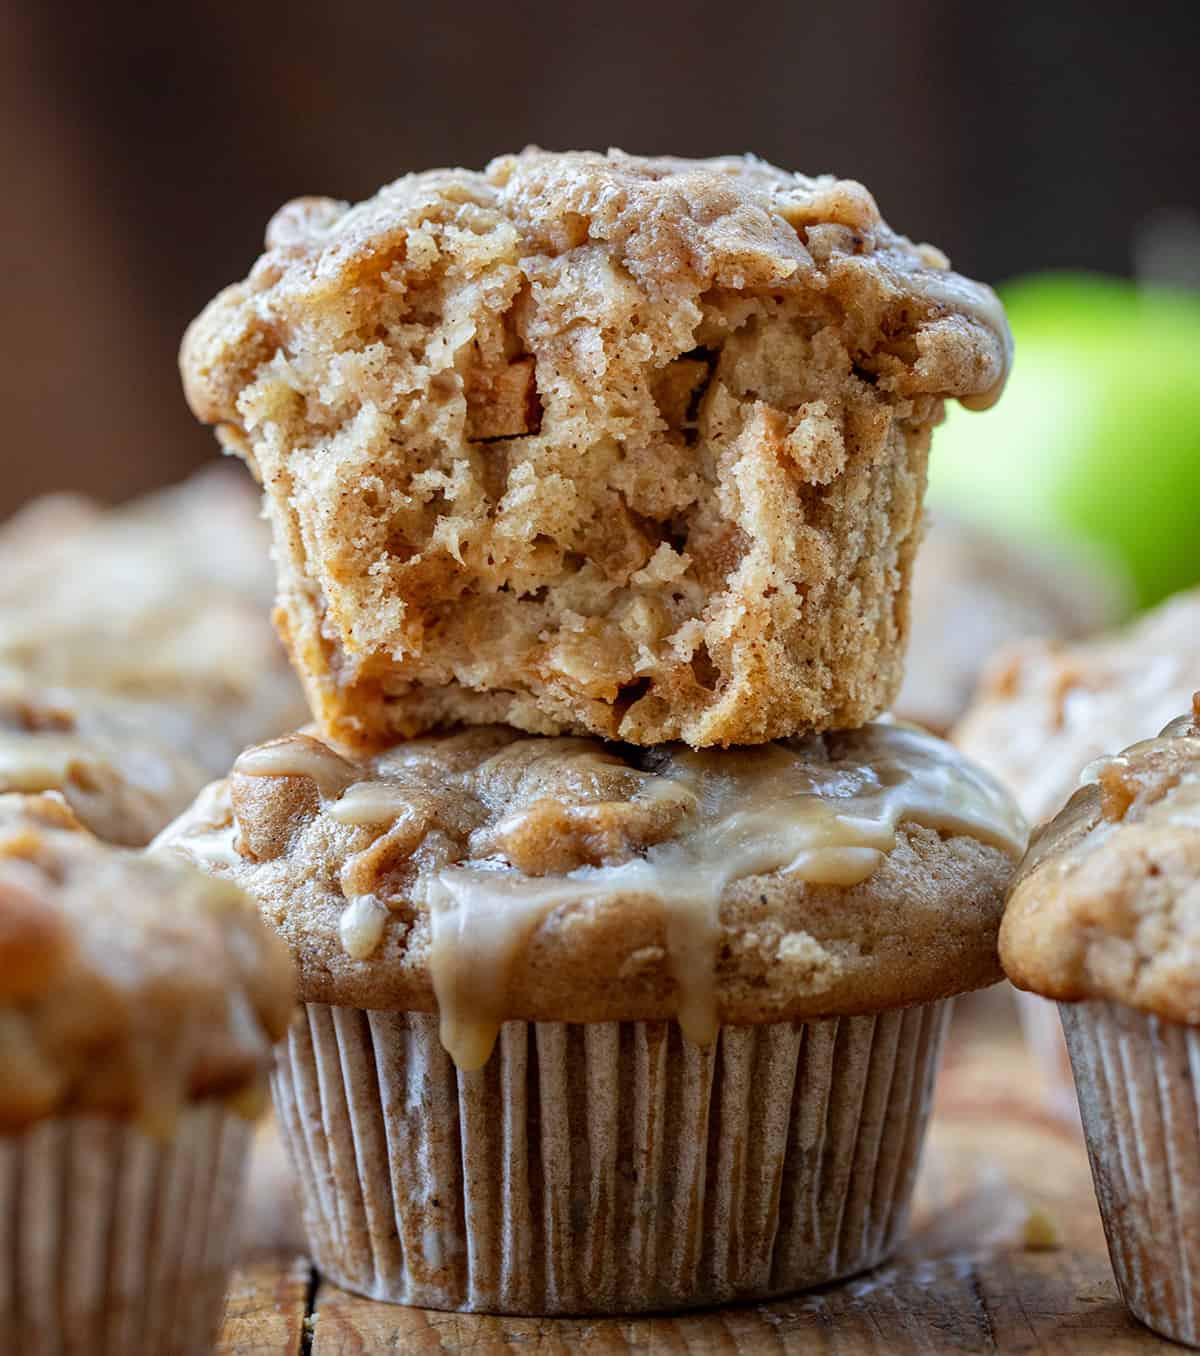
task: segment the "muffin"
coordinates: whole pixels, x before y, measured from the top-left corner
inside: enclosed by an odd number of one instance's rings
[[[1097,1194],[1118,1284],[1128,1308],[1147,1325],[1177,1341],[1200,1346],[1200,1026],[1200,698],[1197,693],[1191,714],[1168,725],[1161,734],[1100,762],[1060,814],[1037,834],[1012,889],[1001,933],[1002,962],[1014,984],[1058,1002],[1074,1074]]]
[[[896,714],[945,736],[966,712],[987,661],[1003,648],[1030,639],[1070,640],[1086,636],[1118,621],[1127,604],[1127,584],[1107,562],[1074,549],[1031,547],[994,533],[975,522],[936,509],[925,536],[914,568],[910,635],[903,683],[894,708]]]
[[[21,684],[38,700],[51,689],[116,699],[118,704],[143,703],[143,724],[151,731],[173,730],[176,750],[199,765],[204,775],[189,788],[189,799],[205,781],[222,774],[243,747],[284,731],[306,717],[301,694],[269,621],[273,585],[267,531],[258,518],[258,498],[248,478],[230,466],[206,471],[181,484],[109,510],[72,496],[53,496],[33,503],[0,527],[0,678]]]
[[[240,891],[185,866],[107,847],[87,832],[58,796],[0,795],[0,1291],[0,1319],[7,1349],[28,1356],[124,1356],[128,1353],[209,1353],[221,1315],[251,1118],[262,1106],[272,1043],[284,1033],[293,1006],[294,974],[285,950]]]
[[[1009,368],[1010,336],[994,293],[949,271],[944,255],[894,234],[861,184],[785,173],[750,157],[700,161],[528,150],[478,171],[442,170],[403,177],[357,207],[312,197],[285,206],[268,227],[266,251],[247,279],[221,293],[188,330],[180,358],[189,404],[261,479],[276,544],[279,624],[325,736],[370,751],[441,726],[498,722],[541,734],[593,734],[647,746],[680,739],[695,747],[763,742],[808,730],[857,727],[889,707],[899,687],[930,434],[949,397],[982,408],[997,397]]]
[[[1009,789],[1033,825],[1053,816],[1076,788],[1081,772],[1095,759],[1150,736],[1190,702],[1200,664],[1200,588],[1174,597],[1126,627],[1071,644],[1054,640],[1033,641],[1010,648],[990,663],[975,701],[953,732],[953,740],[967,755],[993,772]]]
[[[107,842],[131,847],[144,845],[188,805],[212,775],[200,760],[209,742],[176,708],[83,690],[54,688],[0,671],[0,793],[59,792],[83,825]]]
[[[633,1312],[756,1298],[822,1283],[877,1264],[902,1236],[950,997],[999,978],[995,941],[1003,892],[1025,836],[1018,812],[998,785],[932,736],[893,724],[736,750],[644,749],[576,737],[528,737],[498,726],[418,739],[373,756],[349,754],[306,732],[255,748],[158,842],[250,892],[297,959],[305,1014],[282,1049],[273,1093],[301,1184],[309,1241],[322,1273],[351,1290],[396,1303],[507,1313]]]
[[[1176,596],[1127,627],[1071,645],[1056,641],[1031,642],[1008,651],[991,664],[975,701],[953,735],[954,742],[970,757],[997,775],[1013,794],[1029,822],[1036,825],[1052,816],[1073,793],[1085,768],[1096,759],[1152,735],[1190,702],[1200,668],[1200,593],[1199,589]],[[1043,1071],[1050,1100],[1060,1110],[1076,1114],[1070,1069],[1055,1008],[1031,995],[1019,994],[1022,1023]]]

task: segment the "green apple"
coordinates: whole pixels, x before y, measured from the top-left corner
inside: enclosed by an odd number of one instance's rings
[[[1015,338],[1016,356],[1010,382],[996,407],[977,414],[952,405],[945,425],[934,432],[929,502],[946,504],[1015,535],[1032,539],[1078,538],[1115,555],[1129,573],[1139,605],[1147,606],[1178,589],[1200,581],[1200,295],[1139,287],[1122,280],[1083,274],[1050,274],[1022,279],[1001,290]]]

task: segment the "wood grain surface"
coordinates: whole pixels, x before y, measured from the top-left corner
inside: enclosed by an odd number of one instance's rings
[[[394,1307],[361,1299],[318,1280],[305,1256],[278,1141],[269,1127],[259,1138],[251,1180],[244,1262],[234,1275],[219,1352],[226,1356],[357,1356],[361,1353],[518,1353],[522,1356],[620,1356],[624,1353],[747,1356],[751,1353],[922,1356],[934,1353],[1053,1353],[1057,1356],[1108,1356],[1180,1350],[1127,1317],[1113,1284],[1079,1128],[1047,1111],[1038,1076],[1021,1045],[1009,1005],[1000,993],[974,1003],[956,1019],[941,1080],[909,1240],[891,1264],[846,1283],[778,1302],[685,1315],[634,1319],[531,1319],[482,1317]]]

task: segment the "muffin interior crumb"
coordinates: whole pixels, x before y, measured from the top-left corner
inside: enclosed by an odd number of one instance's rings
[[[694,745],[757,742],[805,728],[859,725],[885,708],[899,682],[906,582],[918,537],[928,435],[946,397],[987,393],[1003,379],[1004,335],[995,300],[889,230],[861,185],[785,174],[753,161],[690,162],[532,153],[495,162],[484,175],[444,170],[399,181],[355,209],[316,201],[289,210],[250,279],[224,293],[193,327],[182,357],[192,407],[258,469],[274,522],[281,573],[281,621],[326,732],[346,742],[375,744],[450,722],[499,720],[538,733],[591,732],[645,744],[680,738]]]

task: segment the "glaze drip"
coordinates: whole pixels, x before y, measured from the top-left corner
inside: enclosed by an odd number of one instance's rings
[[[1025,843],[1025,825],[1003,788],[941,741],[898,723],[744,749],[696,751],[678,747],[642,755],[646,767],[627,767],[604,745],[588,740],[517,740],[463,771],[421,767],[422,740],[366,764],[353,765],[314,739],[295,736],[243,755],[234,772],[254,776],[308,776],[317,784],[328,819],[348,829],[393,828],[412,819],[414,788],[422,775],[464,783],[493,816],[486,849],[454,859],[418,861],[406,897],[430,910],[430,970],[441,1016],[442,1041],[461,1068],[478,1068],[487,1060],[508,1008],[508,979],[514,959],[549,914],[561,906],[600,906],[616,896],[643,895],[662,910],[681,1027],[692,1042],[709,1043],[718,1029],[715,976],[722,896],[735,881],[778,871],[817,885],[851,887],[867,879],[894,848],[898,825],[909,822],[948,835],[964,834],[1018,856]],[[547,813],[547,799],[538,795],[539,759],[529,756],[532,745],[566,776],[549,789],[567,833],[597,807],[614,808],[603,777],[622,777],[619,808],[665,816],[661,838],[622,848],[618,839],[584,840],[601,861],[540,874],[514,864],[529,825]],[[357,894],[348,899],[340,930],[347,953],[366,963],[385,935],[386,904]]]

